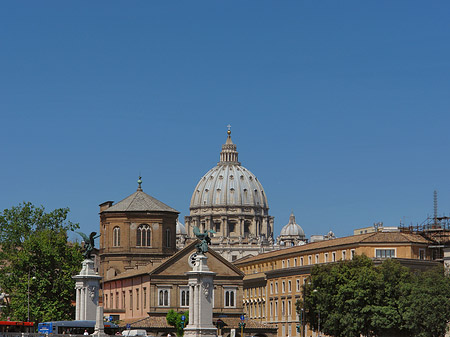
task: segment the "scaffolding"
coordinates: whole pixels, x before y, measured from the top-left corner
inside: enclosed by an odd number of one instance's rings
[[[446,216],[437,217],[436,213],[436,207],[434,217],[429,217],[424,221],[420,224],[414,226],[412,225],[409,226],[401,225],[399,227],[400,232],[418,234],[431,241],[432,242],[428,247],[431,252],[433,260],[443,260],[444,254],[443,249],[450,246],[450,217]]]

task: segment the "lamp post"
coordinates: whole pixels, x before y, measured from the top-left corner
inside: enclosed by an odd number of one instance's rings
[[[320,337],[320,310],[319,308],[318,315],[318,331],[319,337]]]
[[[30,322],[30,271],[28,274],[28,283],[27,300],[27,311],[28,313],[27,318],[28,316],[27,321]],[[37,278],[33,276],[31,279],[33,280]]]
[[[304,325],[303,321],[304,313],[304,308],[301,308],[301,335],[299,336],[303,337],[304,335]]]
[[[318,309],[318,333],[319,337],[320,337],[320,309]],[[314,288],[313,293],[318,293],[318,291],[319,290],[315,289]]]

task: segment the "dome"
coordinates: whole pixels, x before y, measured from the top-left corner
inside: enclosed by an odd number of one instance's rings
[[[206,173],[200,180],[195,188],[191,199],[190,208],[234,206],[241,207],[252,207],[268,209],[268,201],[261,184],[255,175],[238,162],[238,153],[236,149],[236,145],[231,141],[230,132],[228,132],[227,142],[222,146],[222,151],[220,155],[220,162]]]
[[[184,225],[177,219],[176,224],[176,235],[187,235],[187,232]]]
[[[301,226],[296,223],[295,221],[295,217],[293,213],[292,212],[289,219],[289,223],[283,227],[280,233],[280,237],[299,237],[300,239],[304,239],[305,235],[304,231]]]

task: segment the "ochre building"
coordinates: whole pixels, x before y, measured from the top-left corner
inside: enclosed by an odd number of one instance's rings
[[[266,253],[244,259],[234,264],[245,274],[243,304],[244,310],[249,319],[265,323],[277,324],[279,337],[293,336],[301,336],[296,330],[296,326],[299,322],[299,317],[296,312],[296,301],[302,299],[302,286],[306,282],[314,265],[334,262],[351,259],[357,254],[360,255],[364,254],[378,262],[388,258],[398,259],[403,265],[418,269],[426,268],[436,265],[440,262],[432,261],[428,247],[432,242],[419,235],[396,232],[377,232],[366,234],[358,235],[311,243]],[[318,332],[311,331],[306,326],[306,336],[318,336]]]

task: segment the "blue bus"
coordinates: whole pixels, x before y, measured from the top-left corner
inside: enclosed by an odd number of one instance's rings
[[[74,334],[83,335],[86,330],[90,334],[94,333],[95,324],[95,320],[80,320],[78,321],[62,321],[44,322],[38,324],[38,332],[45,334]],[[109,335],[113,335],[119,330],[119,326],[113,323],[108,322],[104,322],[104,327],[105,333]]]

